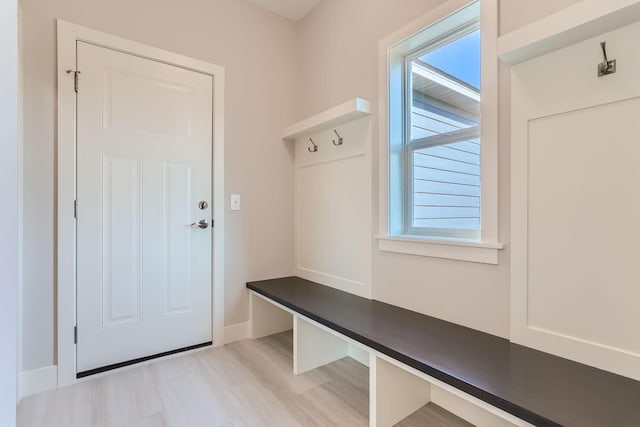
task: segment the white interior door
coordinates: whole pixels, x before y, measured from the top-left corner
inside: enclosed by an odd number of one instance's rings
[[[81,72],[77,101],[77,320],[78,326],[77,371],[81,372],[212,341],[211,320],[211,226],[203,228],[191,225],[200,221],[211,222],[212,108],[212,77],[207,75],[78,41],[77,48],[78,68]],[[202,201],[208,205],[202,209],[198,204]]]
[[[640,27],[637,23],[517,65],[512,70],[512,328],[512,341],[533,347],[640,380],[640,309],[640,274],[637,243],[640,239],[640,143],[640,58],[637,54]],[[617,59],[618,73],[598,77],[597,66],[603,59],[600,41],[607,41],[609,59]]]

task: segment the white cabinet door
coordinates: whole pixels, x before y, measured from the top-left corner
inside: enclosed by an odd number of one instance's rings
[[[78,324],[77,371],[82,372],[113,364],[212,341],[211,322],[211,226],[204,228],[190,225],[201,220],[211,223],[212,105],[212,77],[206,75],[78,41],[77,48],[78,68],[81,72],[77,101],[77,188],[78,208],[77,231],[77,320]],[[203,209],[198,206],[201,201],[210,205]]]
[[[640,267],[640,97],[640,57],[637,53],[640,36],[640,24],[634,24],[515,66],[512,71],[512,340],[516,342],[640,380]],[[607,40],[609,59],[617,59],[618,73],[598,78],[597,65],[603,60],[600,42]]]

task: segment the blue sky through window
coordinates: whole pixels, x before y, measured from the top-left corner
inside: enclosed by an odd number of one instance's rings
[[[441,70],[459,79],[476,88],[480,89],[480,31],[478,30],[471,33],[422,56],[420,59],[428,64]]]

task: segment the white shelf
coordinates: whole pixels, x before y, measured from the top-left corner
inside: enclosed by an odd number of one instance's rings
[[[576,4],[517,30],[504,35],[498,39],[498,55],[505,63],[516,64],[574,44],[598,35],[633,23],[640,20],[640,0],[584,0]]]
[[[371,107],[369,101],[361,98],[356,98],[318,114],[290,126],[285,129],[282,139],[286,141],[291,141],[303,136],[308,135],[331,128],[364,116],[371,114]]]

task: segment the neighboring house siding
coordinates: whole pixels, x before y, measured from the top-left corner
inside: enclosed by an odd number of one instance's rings
[[[412,153],[414,207],[412,214],[412,227],[480,229],[480,139],[473,140],[423,148]],[[415,101],[412,112],[412,139],[422,138],[473,126],[475,123],[461,118],[457,120],[440,114],[419,101]]]

